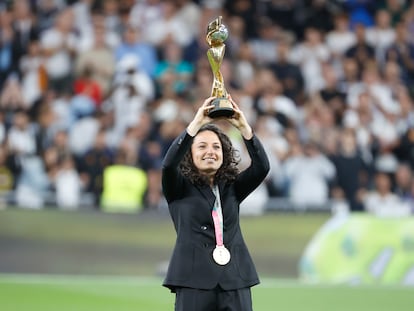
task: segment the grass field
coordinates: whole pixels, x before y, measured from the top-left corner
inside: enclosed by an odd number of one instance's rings
[[[0,310],[7,311],[133,311],[164,311],[173,310],[174,296],[165,288],[161,287],[161,279],[155,278],[143,278],[84,276],[10,275],[0,275]],[[414,292],[413,288],[374,286],[361,286],[351,287],[347,286],[305,285],[292,280],[265,279],[259,286],[253,288],[253,302],[255,311],[372,311],[412,311],[414,304]]]

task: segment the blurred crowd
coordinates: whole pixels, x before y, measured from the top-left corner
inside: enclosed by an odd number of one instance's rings
[[[206,54],[208,47],[205,39],[207,24],[221,14],[229,32],[221,70],[227,90],[241,107],[263,143],[271,160],[271,172],[266,180],[246,203],[246,208],[261,209],[273,198],[283,199],[295,207],[314,207],[329,204],[352,211],[365,211],[383,215],[407,215],[414,212],[414,83],[414,4],[408,0],[198,0],[15,0],[0,2],[0,193],[3,203],[38,209],[51,204],[67,210],[86,205],[110,211],[120,205],[130,210],[142,208],[161,208],[164,203],[160,186],[160,174],[162,159],[170,143],[186,126],[203,100],[211,94],[213,76]],[[248,165],[241,138],[231,127],[225,129],[239,148],[243,166]]]

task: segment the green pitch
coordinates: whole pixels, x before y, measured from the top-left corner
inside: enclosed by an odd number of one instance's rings
[[[167,289],[161,287],[161,280],[156,278],[140,278],[85,276],[47,276],[25,275],[0,275],[0,310],[9,311],[134,311],[173,311],[174,297]],[[414,304],[414,289],[405,287],[365,286],[350,287],[346,286],[306,285],[293,281],[286,280],[264,279],[261,284],[253,289],[254,311],[276,311],[280,310],[295,311],[398,311],[411,311]]]

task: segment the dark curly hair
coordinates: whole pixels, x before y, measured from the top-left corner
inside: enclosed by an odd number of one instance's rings
[[[217,134],[222,146],[223,158],[223,162],[221,166],[215,174],[215,182],[223,181],[228,182],[234,181],[239,172],[238,166],[237,166],[240,161],[239,153],[233,146],[228,136],[217,126],[213,124],[208,124],[201,127],[197,134],[204,131],[211,131]],[[192,183],[199,185],[209,184],[209,180],[206,175],[201,174],[194,164],[192,157],[191,150],[188,150],[180,164],[180,170],[185,177],[189,178]]]

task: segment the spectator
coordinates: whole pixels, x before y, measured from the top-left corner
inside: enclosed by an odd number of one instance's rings
[[[59,158],[59,154],[58,149],[55,145],[51,145],[47,147],[46,147],[39,156],[41,157],[42,161],[44,164],[44,169],[45,173],[48,177],[51,182],[51,191],[53,191],[54,190],[52,185],[53,185],[52,181],[54,180],[58,170]]]
[[[249,0],[234,0],[232,1],[224,1],[224,9],[228,12],[229,16],[235,16],[242,19],[245,26],[247,40],[258,36],[260,26],[256,19],[258,16],[257,7],[254,2],[255,1]],[[272,18],[270,15],[271,20],[279,21],[279,19]],[[267,5],[267,3],[261,3],[261,5]],[[219,3],[222,1],[216,1]]]
[[[398,131],[399,139],[398,146],[400,143],[400,139],[404,134],[410,126],[414,125],[414,116],[413,101],[409,93],[407,88],[401,87],[396,90],[395,95],[396,100],[399,104],[400,112],[399,110],[398,120],[395,125]],[[393,150],[396,152],[396,149]]]
[[[346,50],[345,57],[355,59],[358,65],[359,73],[361,72],[363,68],[366,64],[375,60],[375,49],[372,45],[367,42],[366,37],[366,27],[362,24],[356,24],[355,29],[356,43]]]
[[[391,25],[391,18],[390,13],[386,10],[378,10],[375,14],[375,26],[369,27],[366,31],[366,41],[369,45],[373,46],[375,50],[376,59],[381,65],[384,61],[384,58],[386,49],[393,44],[396,36],[394,28]]]
[[[92,101],[94,105],[94,109],[97,109],[101,105],[103,97],[103,91],[100,84],[93,77],[93,71],[92,67],[85,67],[78,77],[74,79],[73,87],[75,95],[79,95],[87,97],[88,99]]]
[[[392,185],[391,181],[390,176],[383,172],[377,172],[374,178],[375,186],[373,190],[369,191],[363,195],[363,201],[366,211],[374,215],[382,217],[402,217],[406,216],[410,214],[410,209],[409,205],[403,202],[396,194],[392,192]]]
[[[28,52],[29,43],[34,40],[37,41],[39,37],[39,32],[33,13],[31,6],[31,2],[28,0],[14,0],[12,7],[12,25],[14,34],[13,37],[13,55],[12,53],[13,61],[13,68],[15,68],[15,71],[20,73],[20,61],[23,56]]]
[[[383,70],[383,74],[384,84],[390,89],[394,96],[396,96],[400,89],[405,89],[406,87],[404,82],[402,78],[402,72],[399,65],[396,62],[392,61],[387,61],[384,66]]]
[[[157,48],[159,48],[163,45],[169,42],[174,42],[183,48],[188,47],[193,42],[195,34],[194,31],[195,25],[191,25],[185,24],[186,20],[183,20],[175,3],[175,1],[169,0],[161,2],[163,16],[160,18],[147,25],[147,29],[143,34],[146,41],[150,43]]]
[[[373,136],[375,144],[373,146],[377,169],[391,173],[395,171],[397,162],[392,150],[398,145],[398,132],[395,126],[400,108],[393,98],[391,90],[387,85],[385,85],[376,67],[372,66],[366,68],[363,74],[363,82],[368,91],[368,104],[371,110],[372,118],[370,126],[370,130]]]
[[[17,111],[14,117],[14,123],[8,134],[8,148],[21,164],[21,173],[17,182],[16,189],[16,202],[18,206],[38,209],[42,208],[48,203],[48,199],[51,188],[51,183],[42,157],[35,154],[37,150],[36,149],[35,134],[29,120],[27,113],[23,111]]]
[[[411,42],[413,42],[414,36],[413,32],[414,26],[414,5],[412,4],[411,4],[404,13],[401,22],[403,22],[407,28],[407,32],[408,40]],[[399,22],[398,23],[394,26],[398,26]]]
[[[40,0],[36,1],[36,5],[35,9],[36,13],[36,19],[40,33],[42,33],[48,29],[53,27],[54,22],[57,17],[63,8],[62,3],[64,1],[54,0]]]
[[[75,75],[78,76],[86,70],[91,71],[91,78],[98,83],[102,92],[102,96],[106,96],[109,91],[115,70],[115,60],[111,41],[107,37],[112,35],[105,28],[103,17],[99,15],[93,15],[93,26],[90,47],[84,49],[77,57],[75,63]]]
[[[394,177],[393,188],[392,188],[394,193],[403,201],[409,201],[411,198],[411,186],[414,180],[413,179],[413,173],[410,166],[408,164],[404,163],[400,163],[397,168]]]
[[[403,23],[399,23],[395,28],[396,36],[395,40],[392,45],[388,46],[385,52],[385,61],[392,61],[398,64],[401,75],[400,77],[408,87],[412,90],[413,88],[411,85],[414,80],[414,43],[410,41],[407,25]]]
[[[146,67],[142,60],[134,55],[130,54],[122,58],[116,65],[116,69],[113,82],[112,87],[116,89],[122,86],[129,85],[134,88],[137,94],[143,99],[147,101],[154,99],[155,95],[155,89],[154,82],[144,69]],[[114,91],[113,89],[111,94],[112,96]]]
[[[54,186],[56,190],[56,203],[59,208],[67,210],[73,210],[79,208],[81,202],[82,184],[79,174],[75,167],[75,162],[71,155],[65,154],[59,159],[58,168],[55,176],[53,182]]]
[[[119,149],[115,156],[115,163],[106,167],[103,172],[103,190],[101,198],[101,207],[103,211],[110,212],[138,212],[142,210],[144,202],[144,196],[147,189],[147,175],[143,170],[134,166],[130,158],[135,151]]]
[[[326,156],[322,154],[318,146],[311,141],[306,143],[302,150],[301,145],[292,146],[292,156],[288,157],[283,164],[283,169],[288,187],[288,197],[292,204],[298,208],[317,207],[321,207],[328,203],[330,195],[330,184],[336,175],[335,167],[332,163]]]
[[[70,93],[73,79],[72,63],[74,55],[76,55],[77,43],[77,37],[73,31],[73,19],[74,17],[72,8],[66,8],[60,12],[56,18],[52,27],[42,32],[40,40],[42,51],[45,56],[45,65],[49,83],[49,87],[58,93],[59,95],[63,93]]]
[[[360,71],[359,66],[356,59],[348,57],[343,57],[341,63],[341,73],[338,79],[337,87],[339,91],[347,95],[348,91],[352,88],[357,86],[360,82]]]
[[[46,103],[43,103],[39,108],[38,114],[34,117],[35,130],[36,150],[38,155],[42,154],[46,148],[53,144],[54,137],[58,128],[55,123],[54,124],[56,115],[52,107]]]
[[[131,55],[137,59],[136,66],[136,70],[140,69],[149,76],[152,77],[154,76],[156,65],[158,61],[157,52],[155,47],[145,42],[143,38],[143,34],[135,27],[129,24],[123,32],[122,42],[115,48],[114,53],[116,63],[121,63],[124,59],[131,58]]]
[[[52,143],[54,147],[56,147],[57,153],[58,151],[59,160],[66,158],[67,155],[70,155],[70,151],[68,142],[69,138],[69,135],[67,131],[63,130],[56,130],[54,134]]]
[[[243,88],[247,87],[252,84],[252,82],[256,73],[254,58],[251,48],[249,44],[245,42],[241,42],[237,52],[234,57],[232,65],[234,73],[235,83],[238,87]]]
[[[162,93],[167,90],[164,89],[169,88],[171,92],[178,94],[184,94],[189,92],[194,72],[192,64],[183,59],[183,50],[179,45],[173,42],[165,44],[162,48],[162,56],[160,62],[157,64],[155,72],[155,78],[158,88],[158,92]]]
[[[23,110],[27,108],[27,104],[24,97],[23,97],[21,85],[16,75],[11,75],[5,82],[5,84],[0,94],[0,107],[6,111],[11,112],[18,110]]]
[[[41,209],[51,202],[48,200],[52,184],[45,168],[44,161],[38,156],[31,156],[26,157],[21,160],[22,170],[18,181],[17,181],[15,197],[17,205],[21,207],[35,209]]]
[[[409,164],[412,170],[414,170],[414,152],[414,138],[414,129],[413,124],[410,124],[408,128],[402,134],[394,151],[399,161],[405,163]]]
[[[121,8],[120,7],[120,2],[116,0],[103,0],[98,4],[98,9],[102,10],[102,14],[104,15],[104,22],[105,28],[108,32],[117,34],[121,36],[124,30],[123,23],[121,19],[120,12]]]
[[[74,22],[73,24],[75,32],[77,33],[81,41],[88,37],[91,33],[92,21],[92,11],[94,4],[95,0],[77,0],[69,3],[74,13]],[[79,44],[79,51],[83,50],[82,49]]]
[[[198,39],[200,36],[200,34],[204,36],[204,28],[199,21],[201,21],[202,9],[194,1],[190,0],[176,0],[175,2],[177,7],[176,16],[179,20],[183,21],[184,27],[192,32],[190,35],[191,38],[190,43],[185,46],[183,55],[184,59],[190,62],[195,62],[199,56],[199,43]],[[232,34],[236,36],[236,33]]]
[[[271,20],[263,16],[259,21],[258,26],[258,35],[248,40],[248,44],[249,44],[254,58],[254,62],[258,65],[263,66],[273,63],[277,60],[277,47],[278,41],[281,35],[281,31],[280,27]]]
[[[407,9],[409,9],[410,1],[390,0],[383,0],[385,1],[381,1],[378,5],[379,9],[383,9],[389,12],[392,26],[396,26],[399,22],[401,22]]]
[[[11,190],[13,191],[15,184],[15,172],[10,166],[8,159],[9,158],[7,150],[4,144],[1,144],[0,147],[0,209],[9,203]]]
[[[305,6],[305,2],[293,1],[265,1],[261,3],[262,12],[265,12],[268,17],[274,21],[277,21],[278,25],[284,29],[292,33],[295,37],[300,39],[303,38],[303,31],[305,19],[304,14],[300,14],[306,12]],[[250,18],[254,16],[249,9],[247,12]],[[255,23],[253,19],[252,24],[253,30],[254,32]],[[233,2],[232,0],[227,2]]]
[[[343,121],[345,127],[354,129],[356,134],[357,142],[358,146],[363,154],[367,161],[372,162],[373,160],[372,147],[374,143],[374,138],[370,128],[370,126],[372,119],[372,112],[369,97],[366,93],[359,94],[359,99],[357,107],[354,109],[348,109],[345,113]]]
[[[260,139],[269,158],[270,168],[270,172],[265,180],[265,184],[269,196],[276,197],[282,197],[285,193],[283,176],[282,172],[283,168],[283,163],[287,158],[289,150],[289,143],[283,135],[283,131],[274,119],[270,116],[261,116],[256,120],[255,133]]]
[[[45,68],[45,60],[41,52],[40,44],[38,40],[31,40],[28,44],[28,49],[27,53],[22,56],[20,60],[19,68],[22,76],[21,81],[22,93],[24,100],[28,107],[30,107],[34,105],[36,101],[40,100],[42,94],[46,91],[48,82],[47,74]]]
[[[78,169],[86,192],[92,194],[95,208],[99,206],[99,199],[102,195],[103,181],[103,172],[106,167],[113,164],[114,158],[114,150],[108,146],[106,135],[106,131],[102,129],[97,134],[93,146],[82,155],[82,157],[78,157]]]
[[[320,90],[318,94],[324,102],[333,112],[336,126],[342,126],[342,122],[345,111],[347,107],[346,104],[346,93],[342,91],[339,87],[340,85],[339,80],[339,76],[332,65],[326,64],[322,68],[322,72],[324,81],[324,85]]]
[[[109,139],[111,131],[113,126],[113,115],[110,113],[105,113],[99,110],[95,112],[95,114],[84,117],[80,119],[71,126],[69,130],[69,140],[68,142],[71,153],[80,158],[84,156],[87,151],[93,147],[99,131],[105,131],[106,135],[106,142],[110,145],[111,140]]]
[[[340,138],[338,142],[337,151],[329,157],[335,166],[336,175],[333,193],[334,191],[336,198],[342,198],[346,200],[351,211],[363,211],[363,207],[358,197],[359,190],[368,186],[370,168],[368,163],[365,163],[364,159],[358,148],[354,131],[350,129],[345,129],[340,134]]]
[[[119,142],[128,127],[132,127],[136,125],[141,115],[145,110],[149,100],[153,99],[155,95],[155,90],[153,81],[146,73],[143,69],[136,69],[140,61],[132,55],[128,55],[118,63],[117,73],[114,79],[114,84],[110,96],[107,100],[103,109],[110,110],[114,113],[114,130]]]
[[[304,8],[306,11],[304,19],[305,33],[306,29],[310,27],[316,29],[322,33],[326,33],[333,29],[333,16],[334,12],[338,9],[335,2],[324,0],[314,0],[306,2]]]
[[[33,129],[30,123],[29,118],[26,112],[21,109],[14,114],[13,123],[11,127],[8,132],[7,141],[9,150],[17,155],[22,157],[27,156],[34,155],[36,151],[36,144]]]
[[[277,54],[278,56],[276,62],[269,64],[269,68],[273,71],[275,75],[282,84],[283,88],[284,95],[285,95],[294,101],[296,105],[301,106],[305,96],[304,92],[305,90],[305,83],[303,75],[299,65],[294,64],[290,59],[291,49],[291,44],[288,38],[283,39],[279,40],[277,48]]]
[[[13,44],[14,32],[12,26],[12,18],[11,13],[4,8],[0,8],[0,90],[3,89],[5,82],[13,72],[15,75],[16,68],[13,67]]]
[[[334,60],[336,61],[342,58],[342,57],[348,49],[356,43],[356,38],[355,33],[351,30],[349,22],[349,16],[345,13],[339,13],[334,16],[334,28],[326,34],[325,39],[326,44],[331,53]]]
[[[138,29],[143,33],[147,30],[147,26],[163,18],[163,8],[161,0],[143,0],[141,1],[136,1],[130,12],[129,23]]]
[[[323,63],[328,61],[330,57],[330,52],[323,40],[322,33],[316,28],[309,27],[305,29],[305,38],[303,42],[299,42],[293,47],[290,60],[301,68],[305,83],[305,93],[311,95],[320,90],[323,84],[323,81],[321,73]]]
[[[301,135],[302,139],[306,140],[310,139],[319,144],[322,149],[325,147],[324,145],[330,132],[333,132],[335,125],[335,117],[334,113],[333,108],[329,106],[324,102],[318,96],[314,96],[305,103],[303,110],[303,116],[299,123],[300,125]]]
[[[259,115],[266,115],[273,116],[278,122],[280,127],[285,127],[294,126],[298,120],[298,110],[293,100],[283,94],[283,87],[281,82],[276,78],[271,70],[267,69],[262,69],[257,72],[256,78],[258,85],[257,102],[256,100],[255,107]]]

